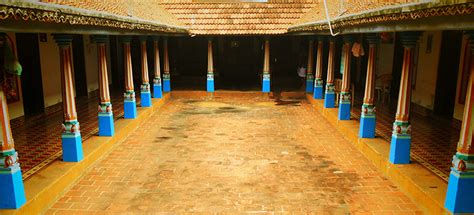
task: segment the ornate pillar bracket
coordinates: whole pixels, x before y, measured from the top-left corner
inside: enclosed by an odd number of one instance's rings
[[[141,49],[141,75],[142,79],[141,92],[140,94],[141,98],[141,106],[144,107],[150,107],[152,106],[151,99],[151,95],[149,79],[148,61],[147,56],[147,44],[148,36],[140,36],[139,39],[140,39]]]
[[[335,106],[335,100],[334,73],[334,67],[335,43],[335,39],[337,38],[331,37],[328,38],[329,44],[328,64],[327,73],[326,89],[325,93],[324,108],[334,108]]]
[[[107,60],[106,43],[107,45],[108,35],[94,35],[92,38],[97,45],[98,53],[98,65],[99,95],[98,118],[99,132],[99,136],[114,136],[114,123],[112,107],[110,97],[108,77]]]
[[[374,138],[375,136],[376,118],[374,101],[375,81],[375,69],[376,61],[375,63],[376,55],[376,46],[380,39],[380,36],[377,34],[369,34],[365,37],[369,45],[369,50],[367,70],[365,89],[363,102],[361,110],[360,128],[359,133],[359,137],[364,138]]]
[[[164,56],[163,65],[164,63],[163,70],[164,74],[163,75],[163,91],[165,92],[169,92],[171,91],[170,74],[169,60],[168,45],[168,39],[166,38],[163,39],[164,52]]]
[[[413,51],[422,32],[401,32],[401,39],[404,49],[404,57],[401,75],[400,88],[395,122],[393,124],[393,128],[391,142],[389,161],[394,164],[406,164],[410,163],[411,128],[409,120],[409,116],[411,99],[411,92],[413,64]]]
[[[124,104],[124,119],[135,119],[137,116],[136,103],[134,87],[133,78],[133,73],[131,55],[131,46],[132,36],[121,36],[121,42],[123,43],[124,65],[125,81]]]
[[[474,116],[473,118],[474,110],[474,31],[469,31],[465,33],[469,36],[469,42],[471,54],[470,65],[470,74],[468,83],[462,123],[459,142],[457,148],[457,153],[453,156],[451,172],[449,177],[447,194],[446,197],[445,206],[451,213],[474,213],[474,197],[473,193],[474,187],[474,153],[473,140]]]
[[[161,73],[160,64],[159,45],[159,36],[156,36],[152,37],[153,41],[154,53],[154,70],[153,89],[153,97],[156,98],[162,98],[162,92]]]
[[[77,115],[75,103],[75,94],[73,82],[71,45],[73,39],[72,35],[62,34],[54,34],[53,37],[59,47],[60,57],[60,65],[62,93],[62,99],[64,115],[62,138],[63,157],[63,161],[70,162],[78,162],[83,160],[82,142],[79,123],[77,119]]]
[[[14,148],[14,141],[12,135],[8,107],[6,102],[6,98],[2,90],[0,91],[0,127],[1,131],[0,136],[0,187],[2,187],[0,190],[0,209],[15,209],[19,208],[25,204],[26,200],[22,175],[19,162],[18,155]]]
[[[306,92],[308,93],[313,92],[314,88],[314,78],[313,71],[314,45],[314,41],[311,37],[308,42],[308,57],[306,79]]]
[[[323,56],[324,40],[325,36],[317,36],[317,54],[315,72],[314,88],[313,97],[316,99],[323,99],[323,88],[324,82],[322,78],[323,62]]]
[[[208,38],[208,60],[207,79],[207,92],[214,92],[214,73],[213,54],[213,42],[212,38]]]
[[[264,47],[264,62],[263,67],[262,86],[262,92],[267,93],[269,93],[271,89],[270,90],[271,83],[270,85],[271,80],[270,65],[270,43],[269,38],[265,38]]]
[[[343,35],[343,41],[344,41],[342,53],[341,63],[343,67],[343,75],[341,91],[340,96],[339,106],[338,119],[341,120],[350,120],[351,98],[351,85],[350,81],[351,59],[351,49],[354,38],[352,35]]]

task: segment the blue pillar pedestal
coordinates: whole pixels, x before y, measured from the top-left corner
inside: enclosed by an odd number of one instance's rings
[[[323,99],[323,86],[315,86],[314,89],[313,98],[318,99]]]
[[[74,133],[63,133],[62,136],[62,140],[63,160],[65,162],[78,162],[82,160],[83,160],[83,154],[82,143],[81,134],[78,132]]]
[[[267,80],[263,80],[262,87],[262,92],[267,93],[271,92],[270,91],[270,81],[269,79]]]
[[[350,120],[350,113],[351,105],[349,101],[349,103],[341,101],[339,105],[338,118],[340,120]]]
[[[153,98],[162,98],[162,88],[161,84],[157,85],[158,84],[154,84],[153,87]]]
[[[332,92],[326,92],[324,100],[324,108],[334,108],[335,106],[335,94]]]
[[[410,154],[411,136],[407,135],[401,136],[392,134],[390,149],[389,161],[393,164],[409,164],[410,162]]]
[[[125,100],[124,103],[124,118],[127,119],[135,119],[137,116],[136,101],[129,101]]]
[[[213,80],[208,79],[207,82],[207,92],[214,92],[214,80],[212,79]]]
[[[364,138],[374,138],[375,136],[375,132],[376,120],[375,116],[361,116],[360,123],[359,137]]]
[[[171,90],[170,79],[164,79],[163,82],[163,92],[170,92]]]
[[[24,186],[21,172],[18,162],[15,167],[11,168],[0,168],[0,209],[18,209],[26,203],[26,199],[24,190]]]
[[[314,89],[314,80],[312,79],[310,80],[306,80],[306,92],[308,93],[312,93]]]
[[[141,95],[141,107],[150,107],[152,106],[151,97],[151,93],[149,91],[143,92],[142,90],[140,97]]]
[[[452,213],[474,213],[474,197],[473,193],[474,189],[474,172],[461,172],[457,171],[453,166],[449,178],[448,186],[445,203],[445,207]]]
[[[114,134],[114,121],[113,114],[111,113],[99,113],[98,119],[99,131],[99,136],[113,136]]]

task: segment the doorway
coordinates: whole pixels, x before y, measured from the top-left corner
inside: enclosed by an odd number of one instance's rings
[[[84,48],[83,35],[75,35],[74,34],[72,43],[73,51],[73,60],[75,87],[76,97],[88,97],[87,83],[85,67],[85,57]]]

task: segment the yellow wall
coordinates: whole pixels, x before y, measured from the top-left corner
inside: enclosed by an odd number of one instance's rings
[[[20,77],[19,79],[18,77],[18,82],[17,80],[18,86],[19,92],[18,92],[20,96],[20,101],[13,103],[8,104],[10,119],[13,119],[24,115],[23,100]],[[7,33],[8,35],[12,40],[14,45],[15,45],[15,49],[16,49],[16,41],[15,34],[13,33]],[[16,53],[18,52],[15,50],[15,54]]]
[[[465,35],[464,34],[462,45],[459,66],[457,82],[456,95],[454,111],[453,118],[460,120],[462,120],[464,109],[464,105],[459,103],[458,104],[460,93],[461,82],[462,76],[462,72],[464,61],[465,50],[464,48],[465,46],[468,42],[468,37]]]
[[[379,43],[377,52],[376,65],[376,75],[378,76],[384,74],[391,74],[392,72],[394,53],[394,43],[387,44],[383,43]],[[368,50],[367,49],[366,54],[368,54]]]
[[[86,75],[88,93],[98,89],[98,60],[97,45],[91,41],[90,36],[88,35],[84,35],[83,37],[84,43],[84,47],[85,63]]]
[[[51,106],[61,102],[62,100],[61,91],[60,72],[59,51],[59,47],[55,42],[51,34],[47,34],[47,42],[39,42],[40,56],[41,71],[43,88],[44,101],[45,107]]]
[[[436,89],[436,85],[438,69],[438,64],[440,53],[442,35],[441,31],[432,32],[434,31],[428,31],[424,32],[419,42],[419,51],[417,65],[415,65],[417,69],[416,72],[416,85],[412,92],[412,102],[428,109],[433,110],[434,106],[434,102]],[[428,34],[433,36],[431,53],[426,53],[427,41]]]

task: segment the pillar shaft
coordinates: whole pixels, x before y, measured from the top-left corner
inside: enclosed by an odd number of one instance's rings
[[[99,81],[100,99],[100,103],[103,104],[109,104],[110,102],[109,84],[107,70],[106,48],[105,43],[99,43],[98,46],[99,69]]]
[[[208,42],[208,60],[207,79],[207,92],[214,92],[214,74],[213,55],[213,44],[211,39],[209,39]]]
[[[322,39],[318,39],[317,58],[316,62],[315,75],[315,79],[313,97],[316,99],[322,99],[323,97],[323,82],[322,78],[323,62],[323,43]]]
[[[124,36],[122,39],[123,44],[124,60],[125,85],[124,102],[124,119],[133,119],[137,117],[136,102],[134,88],[133,77],[133,73],[131,55],[131,45],[130,45],[132,38],[131,36]]]
[[[419,32],[401,32],[401,38],[404,49],[404,55],[401,75],[399,95],[395,120],[393,127],[390,150],[389,161],[395,164],[406,164],[410,163],[411,128],[409,120],[409,116],[411,99],[411,94],[413,59],[413,50],[417,43],[419,37],[421,33]]]
[[[153,82],[153,97],[156,98],[162,98],[162,87],[161,80],[160,59],[158,42],[158,38],[156,37],[153,38],[154,56],[154,77],[155,75]]]
[[[141,46],[141,65],[142,63],[141,70],[142,83],[141,88],[141,106],[144,107],[151,107],[151,96],[149,80],[148,60],[147,59],[147,36],[146,38],[145,36],[140,38]]]
[[[264,51],[264,61],[263,68],[262,87],[262,92],[266,93],[270,92],[270,83],[271,79],[270,70],[270,43],[268,39],[265,40]]]
[[[351,48],[352,38],[349,36],[344,36],[344,44],[342,50],[343,60],[342,65],[343,63],[343,76],[340,97],[338,115],[338,120],[350,120],[351,104],[351,84],[350,80],[351,80],[350,76],[351,64]]]
[[[314,87],[313,65],[314,62],[313,61],[314,46],[314,42],[313,40],[309,40],[308,47],[308,60],[307,64],[306,83],[306,92],[312,92]]]
[[[329,43],[329,49],[328,64],[327,75],[326,88],[324,106],[326,108],[334,108],[335,106],[334,82],[334,63],[335,45],[334,41],[331,39]]]
[[[163,72],[164,70],[163,79],[163,91],[165,92],[169,92],[171,91],[170,76],[169,58],[168,49],[168,40],[166,39],[164,39],[163,44],[164,51]]]

